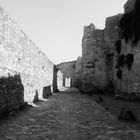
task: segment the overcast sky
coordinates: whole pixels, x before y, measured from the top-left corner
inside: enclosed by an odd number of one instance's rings
[[[19,26],[38,47],[46,54],[48,58],[56,64],[66,61],[76,60],[79,55],[80,57],[82,51],[81,46],[83,33],[83,29],[84,25],[88,26],[90,23],[94,23],[97,28],[103,29],[104,27],[106,17],[112,16],[123,12],[123,6],[126,0],[0,0],[0,4],[7,12],[13,20],[17,22]]]

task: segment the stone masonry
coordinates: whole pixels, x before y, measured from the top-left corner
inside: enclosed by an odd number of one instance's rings
[[[11,77],[15,75],[20,75],[21,81],[23,85],[24,89],[24,102],[30,102],[34,101],[34,98],[43,98],[43,97],[45,93],[48,94],[44,91],[47,91],[51,89],[52,84],[53,80],[53,68],[54,66],[52,62],[48,59],[44,53],[39,50],[39,49],[27,36],[18,26],[6,13],[1,7],[0,10],[0,60],[0,77],[4,77],[6,78]],[[8,91],[9,96],[12,96]],[[13,95],[16,94],[13,91]],[[19,94],[21,94],[20,91]],[[15,85],[16,87],[16,82]],[[49,92],[50,95],[50,90]]]
[[[138,0],[128,0],[124,7],[125,8],[125,12],[122,18],[121,23],[122,25],[126,23],[124,22],[127,22],[127,26],[125,25],[123,25],[127,28],[128,27],[128,30],[120,28],[123,33],[123,35],[121,38],[120,48],[120,52],[117,57],[117,63],[116,65],[119,70],[120,75],[117,76],[121,76],[115,79],[117,79],[116,88],[120,91],[125,92],[123,93],[128,93],[130,94],[135,93],[135,95],[140,96],[140,42],[140,38],[138,38],[140,33],[139,27],[139,23],[140,11],[139,13],[140,4]],[[137,2],[137,4],[135,7],[135,2]],[[130,35],[134,36],[133,37],[132,39]],[[130,21],[128,23],[127,20],[128,20]],[[129,36],[126,35],[129,34]],[[128,17],[129,19],[127,19]],[[133,22],[134,21],[136,22]],[[129,30],[130,29],[132,30]]]
[[[115,90],[127,93],[140,93],[140,68],[139,70],[140,64],[140,51],[139,42],[140,32],[138,24],[139,20],[140,13],[138,9],[140,8],[139,5],[140,5],[138,0],[128,0],[124,7],[125,14],[120,14],[110,17],[106,18],[106,25],[104,30],[98,30],[92,23],[88,26],[84,27],[84,33],[82,41],[82,79],[82,90],[85,92],[91,92],[97,89],[108,89],[112,88]],[[134,34],[133,38],[131,38],[131,34]],[[137,2],[137,4],[134,3]],[[124,32],[123,29],[121,29],[124,28]],[[132,18],[132,23],[131,21]]]
[[[105,31],[96,29],[94,25],[92,24],[90,24],[90,25],[86,27],[85,25],[84,29],[84,33],[82,43],[82,90],[85,92],[90,92],[100,87],[102,89],[107,84],[106,81],[106,64],[104,50],[104,32]]]

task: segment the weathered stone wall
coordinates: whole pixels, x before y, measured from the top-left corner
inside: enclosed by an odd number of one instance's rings
[[[57,65],[57,68],[60,69],[60,70],[65,76],[66,77],[71,79],[71,86],[76,86],[76,76],[75,78],[76,72],[76,61],[73,61],[69,62],[64,62],[60,64]]]
[[[104,51],[104,32],[105,31],[96,29],[94,25],[92,24],[89,25],[91,26],[84,27],[84,33],[82,41],[82,88],[84,92],[90,92],[96,89],[97,88],[101,89],[105,87],[107,83],[106,78],[106,63]]]
[[[7,75],[14,75],[19,74],[21,79],[21,81],[24,87],[24,101],[27,102],[32,102],[36,96],[37,94],[39,98],[43,98],[43,88],[47,86],[52,86],[53,74],[53,63],[46,57],[44,53],[42,53],[39,49],[24,33],[18,26],[6,13],[1,7],[0,10],[0,59],[0,77],[4,77]],[[9,91],[7,94],[11,95],[10,94]]]
[[[138,43],[138,45],[134,47],[132,44],[132,43],[130,40],[127,44],[124,40],[122,40],[121,45],[121,54],[117,57],[121,59],[121,62],[118,58],[116,65],[117,66],[119,67],[120,75],[120,76],[116,74],[116,86],[117,90],[122,91],[120,92],[131,93],[140,93],[140,43]],[[129,60],[130,59],[132,60]]]
[[[125,9],[125,14],[120,14],[110,17],[106,18],[106,25],[104,31],[100,30],[97,30],[93,24],[84,28],[84,33],[82,43],[82,88],[84,92],[95,91],[95,87],[101,89],[104,87],[112,88],[119,91],[127,93],[140,93],[140,68],[139,70],[140,64],[140,33],[139,22],[140,12],[139,7],[140,9],[140,4],[139,0],[128,0],[124,7]],[[111,83],[112,87],[108,87]],[[137,4],[134,3],[137,2]]]
[[[107,24],[105,24],[104,35],[105,47],[106,63],[106,72],[108,84],[114,84],[114,76],[116,72],[114,71],[116,71],[115,66],[115,62],[117,51],[116,53],[117,46],[115,45],[121,41],[119,31],[119,23],[122,16],[122,14],[119,14],[111,17],[109,17],[107,18],[105,23]]]
[[[122,18],[120,23],[122,24],[120,27],[121,33],[123,34],[121,40],[121,45],[120,43],[121,49],[121,50],[117,57],[116,62],[116,66],[118,70],[115,77],[116,83],[115,82],[116,89],[122,92],[127,93],[136,93],[140,94],[140,40],[140,34],[139,21],[140,13],[139,11],[140,5],[138,0],[128,0],[124,7],[125,8],[125,12]],[[137,6],[133,6],[135,5],[135,2],[137,2]],[[129,23],[128,21],[129,19]]]

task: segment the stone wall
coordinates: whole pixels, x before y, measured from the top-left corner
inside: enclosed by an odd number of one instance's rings
[[[104,33],[105,50],[106,60],[106,72],[108,84],[114,84],[114,76],[116,72],[115,65],[116,56],[117,52],[116,53],[117,46],[115,46],[121,42],[119,31],[119,23],[122,16],[122,14],[120,14],[110,17],[106,18]]]
[[[118,90],[125,93],[140,93],[140,43],[138,43],[138,45],[134,47],[132,44],[132,43],[130,40],[127,44],[123,39],[121,42],[121,52],[116,63],[117,68],[119,69],[118,73],[116,73],[116,78],[115,76],[116,81],[115,85],[117,90]]]
[[[140,40],[140,34],[139,21],[138,17],[140,17],[140,11],[139,13],[140,4],[138,0],[128,0],[124,7],[125,8],[125,12],[121,20],[121,23],[124,24],[125,28],[121,28],[123,27],[122,25],[120,29],[123,34],[123,35],[121,38],[121,45],[120,43],[121,48],[120,52],[117,56],[116,62],[116,66],[118,70],[116,74],[115,81],[116,79],[115,85],[117,90],[118,90],[125,93],[135,93],[140,94]],[[138,2],[137,5],[137,10],[136,7],[133,5],[135,5],[135,2]],[[129,22],[127,22],[127,19],[129,15]],[[127,25],[127,26],[125,25],[126,23]],[[135,11],[134,9],[135,7]],[[122,21],[123,19],[123,23]]]
[[[1,7],[0,9],[0,60],[0,77],[5,77],[13,75],[19,74],[24,88],[24,102],[32,102],[37,95],[39,99],[40,98],[43,98],[43,88],[47,86],[49,90],[51,85],[52,87],[53,73],[53,68],[54,66],[52,62],[48,59],[44,53],[39,50],[39,49],[27,36],[18,26],[6,13]],[[14,98],[14,94],[13,92],[13,97],[10,98]],[[6,93],[10,95],[10,92]],[[19,94],[21,94],[20,91]]]
[[[62,72],[64,76],[71,79],[71,86],[76,86],[76,76],[75,78],[76,72],[76,61],[71,61],[69,62],[64,62],[57,65],[57,68],[60,69],[61,73]]]
[[[85,92],[90,92],[96,89],[97,88],[102,89],[106,86],[107,82],[106,77],[106,63],[104,49],[104,31],[102,30],[96,29],[94,25],[92,24],[90,24],[90,25],[86,27],[85,25],[84,29],[84,33],[82,41],[82,90]]]
[[[93,24],[89,25],[91,26],[84,27],[84,33],[82,41],[82,88],[84,92],[96,91],[95,90],[96,87],[100,89],[105,88],[111,88],[120,92],[129,93],[140,93],[140,36],[140,24],[139,20],[140,14],[140,4],[139,0],[128,0],[124,7],[125,9],[125,14],[120,14],[110,17],[106,18],[106,25],[104,30],[97,30]],[[137,4],[134,3],[137,2]]]

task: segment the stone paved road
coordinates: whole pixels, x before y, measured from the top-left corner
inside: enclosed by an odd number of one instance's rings
[[[9,119],[4,121],[0,126],[0,140],[140,140],[140,128],[136,126],[129,126],[124,123],[117,121],[117,119],[95,102],[89,97],[85,95],[79,93],[78,91],[72,90],[73,91],[65,92],[63,91],[48,98],[48,100],[39,102],[36,106],[28,109],[17,114]]]

